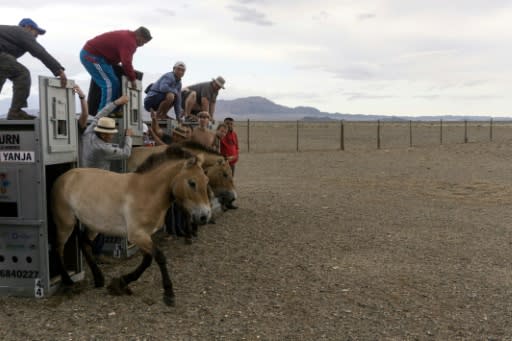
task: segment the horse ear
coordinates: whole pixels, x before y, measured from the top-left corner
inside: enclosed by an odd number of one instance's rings
[[[219,165],[220,165],[224,164],[225,160],[224,158],[218,158],[216,163]]]
[[[196,165],[200,167],[201,167],[204,161],[204,156],[202,153],[188,159],[184,166],[186,168]]]

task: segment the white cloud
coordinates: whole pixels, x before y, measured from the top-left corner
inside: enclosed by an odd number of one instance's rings
[[[254,0],[237,0],[178,2],[167,8],[162,6],[160,1],[125,1],[122,6],[95,0],[83,4],[60,1],[26,1],[17,5],[1,5],[5,24],[16,24],[23,17],[31,17],[49,32],[38,39],[66,68],[69,76],[77,79],[82,86],[87,86],[87,76],[78,59],[78,54],[85,41],[102,32],[118,29],[134,29],[141,25],[147,26],[155,38],[135,54],[134,65],[145,73],[144,82],[151,82],[170,69],[175,60],[183,60],[189,65],[183,83],[190,84],[222,75],[227,79],[227,88],[220,98],[233,98],[258,94],[288,106],[314,106],[323,111],[362,113],[405,114],[443,114],[447,112],[474,115],[492,112],[501,115],[509,114],[507,98],[512,77],[510,41],[512,37],[512,2],[496,0],[433,0],[428,2],[417,0],[323,0],[315,2],[303,0],[262,1]],[[20,60],[30,68],[36,85],[38,74],[49,75],[49,70],[29,55]],[[10,96],[7,84],[0,99]]]

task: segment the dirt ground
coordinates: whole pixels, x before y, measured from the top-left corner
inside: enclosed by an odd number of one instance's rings
[[[217,219],[217,224],[202,227],[197,241],[187,246],[182,239],[156,238],[168,258],[176,294],[176,307],[163,305],[160,274],[155,264],[132,286],[133,296],[113,297],[104,288],[93,289],[89,272],[79,286],[81,292],[70,295],[60,294],[42,299],[0,297],[0,340],[439,340],[512,340],[512,248],[511,143],[471,143],[416,148],[288,153],[246,153],[241,156],[236,175],[240,209],[227,212]],[[142,258],[138,254],[129,259],[101,266],[108,279],[133,269]]]

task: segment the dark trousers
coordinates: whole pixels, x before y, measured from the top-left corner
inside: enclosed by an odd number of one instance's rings
[[[166,232],[173,235],[180,236],[184,235],[183,229],[187,227],[183,225],[186,224],[186,218],[183,212],[183,209],[177,205],[173,203],[167,212],[165,218]]]
[[[27,99],[30,95],[31,79],[29,70],[15,59],[16,58],[6,53],[0,52],[0,93],[6,80],[9,79],[13,84],[13,93],[11,105],[11,110],[16,110],[27,107]]]

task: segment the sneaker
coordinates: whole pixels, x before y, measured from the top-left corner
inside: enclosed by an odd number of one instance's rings
[[[7,120],[31,120],[37,118],[34,116],[30,115],[21,109],[10,109],[7,115]]]

